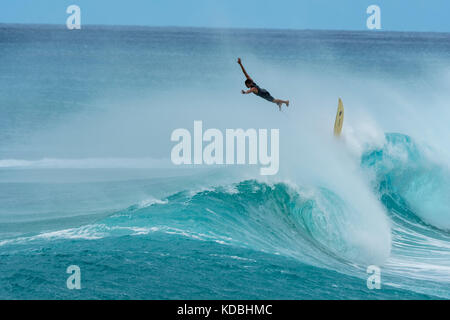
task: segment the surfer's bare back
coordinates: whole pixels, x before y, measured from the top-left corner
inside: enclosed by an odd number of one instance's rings
[[[269,92],[265,89],[260,88],[252,79],[247,73],[242,63],[240,58],[239,57],[237,61],[240,66],[246,78],[245,83],[246,87],[250,89],[246,91],[245,90],[241,90],[242,94],[246,94],[253,93],[258,96],[270,102],[274,103],[278,105],[280,112],[283,102],[288,108],[289,104],[289,100],[285,100],[277,99],[273,98]]]

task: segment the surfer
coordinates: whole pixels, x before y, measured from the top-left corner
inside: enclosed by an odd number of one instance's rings
[[[246,94],[253,93],[258,96],[270,102],[274,103],[278,105],[280,112],[283,102],[288,108],[289,104],[289,100],[285,100],[277,99],[273,98],[269,92],[265,89],[260,88],[252,79],[247,73],[242,63],[240,58],[239,57],[237,61],[240,66],[246,78],[245,83],[246,87],[250,89],[246,91],[245,90],[241,90],[242,94]]]

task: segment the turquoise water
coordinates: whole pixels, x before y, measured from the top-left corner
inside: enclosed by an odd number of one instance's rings
[[[450,38],[449,34],[259,30],[237,30],[123,27],[87,27],[77,32],[54,26],[0,25],[0,299],[427,299],[450,299],[450,184],[447,100],[450,70]],[[262,177],[255,166],[204,167],[176,167],[170,164],[171,132],[178,127],[192,129],[194,120],[201,120],[208,128],[280,128],[280,173],[274,177]],[[291,99],[291,106],[280,113],[277,108],[258,98],[240,95],[244,80],[235,61],[240,55],[251,76],[276,97]],[[342,139],[337,141],[331,136],[338,96],[343,98],[346,115]],[[82,290],[67,290],[67,266],[78,265],[82,272]],[[368,265],[381,267],[381,290],[369,290],[366,285]]]

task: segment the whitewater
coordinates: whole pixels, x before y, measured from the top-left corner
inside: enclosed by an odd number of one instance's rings
[[[450,151],[449,138],[450,35],[438,33],[408,33],[274,30],[233,30],[190,28],[89,27],[75,34],[57,26],[0,25],[0,126],[0,298],[87,299],[91,298],[128,299],[450,299]],[[258,166],[174,166],[170,159],[172,130],[191,127],[197,119],[209,128],[271,128],[280,130],[279,174],[261,177]],[[277,97],[288,97],[292,104],[280,113],[276,107],[256,97],[240,95],[244,80],[235,61],[240,56],[252,78]],[[81,266],[83,289],[70,291],[65,287],[68,265]],[[339,96],[343,100],[346,111],[342,138],[336,140],[332,131]],[[367,289],[367,266],[380,266],[382,281],[380,290]]]

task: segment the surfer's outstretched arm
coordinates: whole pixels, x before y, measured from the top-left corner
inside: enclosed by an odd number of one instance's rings
[[[252,80],[251,78],[246,71],[243,65],[242,64],[241,60],[242,59],[238,58],[238,61],[237,61],[241,68],[244,74],[247,79]]]
[[[243,94],[247,94],[251,93],[256,92],[256,88],[252,88],[246,91],[244,90],[241,90],[242,95]]]

